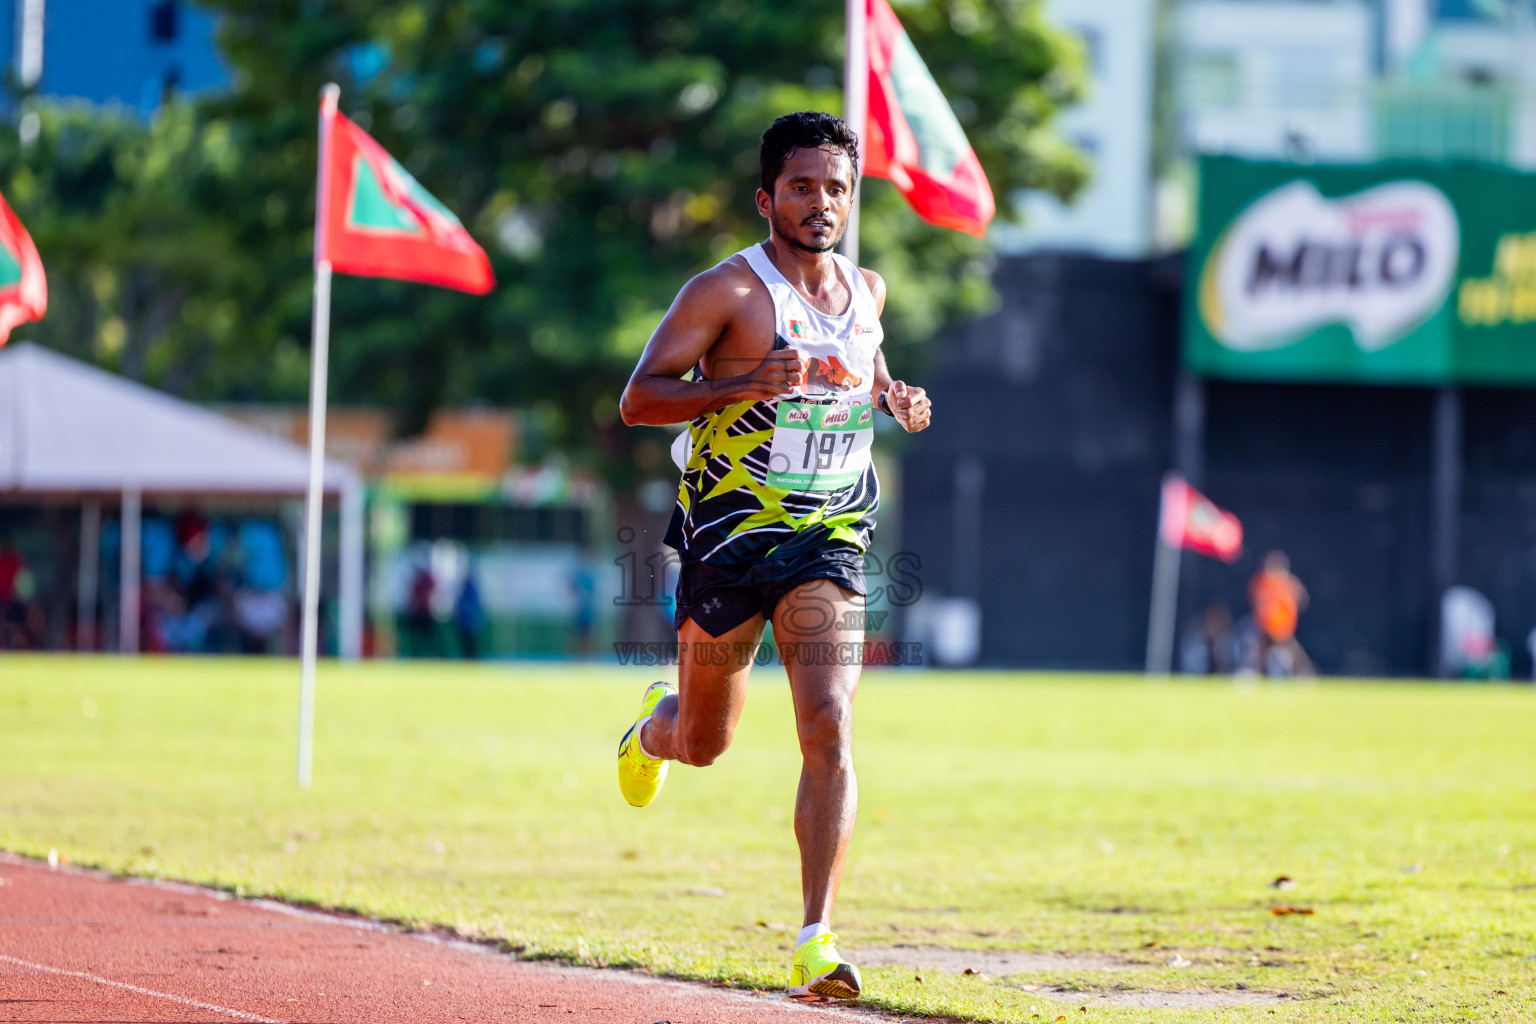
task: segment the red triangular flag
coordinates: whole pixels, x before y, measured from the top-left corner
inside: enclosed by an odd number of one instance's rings
[[[31,237],[7,202],[0,195],[0,346],[7,341],[12,330],[22,323],[40,320],[47,310],[47,286],[43,266]]]
[[[891,180],[924,221],[981,236],[995,213],[995,200],[981,164],[950,107],[886,0],[866,0],[869,68],[867,118],[861,137],[865,145],[863,174]]]
[[[1235,516],[1219,508],[1177,475],[1169,473],[1162,484],[1159,530],[1161,541],[1170,547],[1188,549],[1229,562],[1235,561],[1241,552],[1243,538],[1241,524]]]
[[[320,237],[316,239],[316,261],[328,260],[336,273],[400,279],[448,287],[483,295],[495,285],[488,258],[455,215],[429,193],[367,133],[327,103],[322,142],[320,196]]]

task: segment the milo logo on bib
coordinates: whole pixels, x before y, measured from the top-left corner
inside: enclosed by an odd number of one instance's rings
[[[819,405],[780,401],[778,408],[766,482],[772,486],[798,490],[825,491],[842,489],[857,482],[869,464],[873,437],[872,406],[867,395],[831,405]]]

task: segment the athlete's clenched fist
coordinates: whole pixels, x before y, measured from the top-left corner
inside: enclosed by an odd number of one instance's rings
[[[931,418],[931,402],[923,388],[913,386],[909,387],[903,381],[894,381],[886,393],[887,403],[891,412],[898,423],[908,432],[917,432],[927,428]]]
[[[807,360],[796,348],[787,347],[771,351],[755,369],[741,379],[743,394],[758,399],[772,398],[792,393],[801,386],[805,378]]]

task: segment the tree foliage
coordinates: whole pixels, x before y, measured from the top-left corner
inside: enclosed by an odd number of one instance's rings
[[[262,397],[273,392],[272,353],[262,338],[243,329],[241,300],[263,272],[259,253],[242,248],[219,209],[244,160],[227,126],[203,124],[187,105],[168,107],[148,126],[128,111],[67,104],[40,107],[41,129],[35,141],[23,146],[16,132],[0,133],[0,186],[33,237],[44,260],[49,290],[49,312],[42,322],[20,326],[15,333],[139,379],[148,379],[174,392],[212,397]],[[289,374],[302,386],[307,370],[298,354]]]
[[[57,209],[43,215],[19,202],[40,238],[72,238],[70,256],[44,255],[89,305],[103,300],[98,276],[111,273],[135,298],[124,341],[105,341],[97,311],[94,353],[185,377],[185,390],[221,396],[301,397],[308,338],[318,90],[327,80],[342,83],[342,109],[377,137],[428,189],[456,211],[491,253],[500,284],[484,299],[403,283],[338,277],[334,293],[332,382],[338,401],[389,403],[410,428],[437,405],[481,400],[529,407],[544,443],[595,456],[617,472],[658,464],[661,450],[617,426],[617,396],[645,341],[685,279],[766,233],[754,205],[758,134],[779,114],[803,108],[841,109],[842,5],[834,0],[431,0],[383,5],[358,0],[203,0],[222,17],[221,43],[235,73],[234,88],[189,110],[169,110],[146,130],[107,118],[92,137],[93,157],[59,149],[82,115],[62,113],[31,155],[0,149],[0,175],[32,175],[45,192],[57,178]],[[1082,157],[1050,132],[1051,117],[1081,86],[1080,54],[1067,38],[1045,24],[1037,0],[911,0],[896,9],[977,148],[1007,217],[1011,196],[1028,187],[1070,197],[1086,176]],[[893,369],[913,376],[922,348],[946,322],[991,302],[985,243],[922,224],[885,182],[870,181],[864,194],[863,257],[890,285],[886,327]],[[79,210],[63,199],[74,178],[91,197]],[[129,233],[115,240],[85,238],[93,229]],[[195,356],[207,372],[176,369]]]

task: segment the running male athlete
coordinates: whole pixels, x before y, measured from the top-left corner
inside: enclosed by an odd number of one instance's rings
[[[931,406],[923,390],[892,380],[880,351],[885,282],[833,252],[845,230],[855,190],[856,137],[842,120],[824,113],[801,112],[780,118],[762,135],[757,209],[769,223],[769,237],[687,282],[649,342],[620,402],[627,425],[689,423],[684,474],[667,541],[681,556],[675,619],[681,656],[678,688],[661,681],[647,688],[635,723],[624,736],[618,754],[619,787],[629,804],[646,806],[665,780],[668,761],[708,766],[727,749],[742,711],[753,653],[769,620],[789,677],[803,762],[795,810],[795,831],[800,848],[804,917],[789,984],[790,995],[856,998],[862,989],[858,970],[840,958],[828,925],[856,815],[851,718],[863,640],[861,615],[865,590],[863,562],[878,505],[878,482],[869,455],[876,409],[912,432],[928,426]]]

